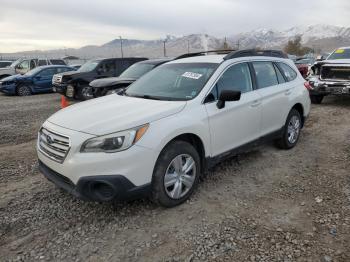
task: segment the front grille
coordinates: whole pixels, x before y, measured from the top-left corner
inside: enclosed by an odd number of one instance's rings
[[[70,148],[70,144],[69,137],[53,132],[45,128],[41,128],[39,132],[38,143],[39,150],[45,155],[56,162],[63,163],[67,155]]]
[[[332,66],[334,67],[328,66],[323,66],[321,70],[321,73],[320,78],[323,80],[327,79],[332,80],[341,80],[350,81],[350,67],[348,66]]]
[[[53,78],[52,83],[55,84],[56,83],[57,84],[61,84],[62,82],[62,80],[63,76],[61,75],[54,75]]]

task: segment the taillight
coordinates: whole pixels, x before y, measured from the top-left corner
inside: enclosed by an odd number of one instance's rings
[[[312,90],[313,88],[309,82],[308,81],[304,83],[305,88],[309,90]]]

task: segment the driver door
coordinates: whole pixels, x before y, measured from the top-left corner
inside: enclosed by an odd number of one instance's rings
[[[51,90],[52,86],[52,79],[53,75],[57,73],[57,69],[55,68],[47,68],[49,69],[44,69],[41,71],[36,75],[33,78],[34,85],[37,90]]]
[[[212,101],[205,104],[209,120],[209,125],[211,137],[211,141],[212,157],[229,151],[256,139],[260,137],[260,130],[262,113],[261,106],[261,97],[257,91],[253,89],[253,84],[249,67],[247,63],[239,63],[231,66],[223,73],[214,86],[209,96],[213,97]],[[238,101],[226,102],[224,108],[218,110],[217,103],[218,96],[222,90],[230,90],[241,91],[241,99]]]

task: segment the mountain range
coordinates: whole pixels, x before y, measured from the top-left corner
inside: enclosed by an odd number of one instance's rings
[[[148,40],[126,39],[122,40],[124,56],[162,57],[164,54],[164,42],[166,55],[171,57],[179,55],[184,53],[216,49],[224,47],[225,40],[230,48],[253,48],[257,47],[262,48],[283,48],[288,41],[298,35],[302,36],[302,41],[304,45],[314,48],[318,53],[325,52],[329,52],[338,47],[343,46],[350,46],[350,27],[343,27],[321,24],[309,26],[298,26],[290,28],[286,30],[276,30],[263,28],[237,34],[228,35],[226,38],[213,36],[206,34],[194,34],[183,36],[168,36],[164,39]],[[102,45],[91,45],[78,48],[61,49],[44,51],[31,51],[14,53],[5,55],[16,57],[23,56],[56,57],[61,57],[67,55],[77,56],[83,59],[87,59],[99,57],[121,57],[120,43],[121,39],[115,39]]]

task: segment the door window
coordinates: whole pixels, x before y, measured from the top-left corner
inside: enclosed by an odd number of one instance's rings
[[[18,69],[23,70],[29,70],[29,62],[30,61],[26,60],[22,62],[17,66]]]
[[[56,68],[48,68],[50,69],[45,69],[39,73],[39,76],[42,77],[49,77],[54,75],[55,73],[56,75]]]
[[[38,62],[38,66],[42,66],[47,65],[47,61],[45,60],[39,60]]]
[[[287,80],[288,82],[292,81],[297,78],[297,73],[288,65],[284,63],[280,62],[278,64],[282,71],[282,72]]]
[[[115,70],[115,66],[114,62],[104,62],[100,67],[100,72],[104,74],[113,74]]]
[[[234,65],[227,69],[217,82],[214,87],[212,94],[214,95],[215,99],[217,99],[219,95],[222,90],[226,90],[241,91],[242,93],[246,93],[247,92],[252,91],[252,82],[249,67],[247,63],[242,63],[240,64]]]
[[[276,73],[274,66],[271,62],[260,61],[258,62],[253,62],[253,66],[255,71],[258,87],[259,89],[268,87],[276,85],[278,85],[278,81]]]

